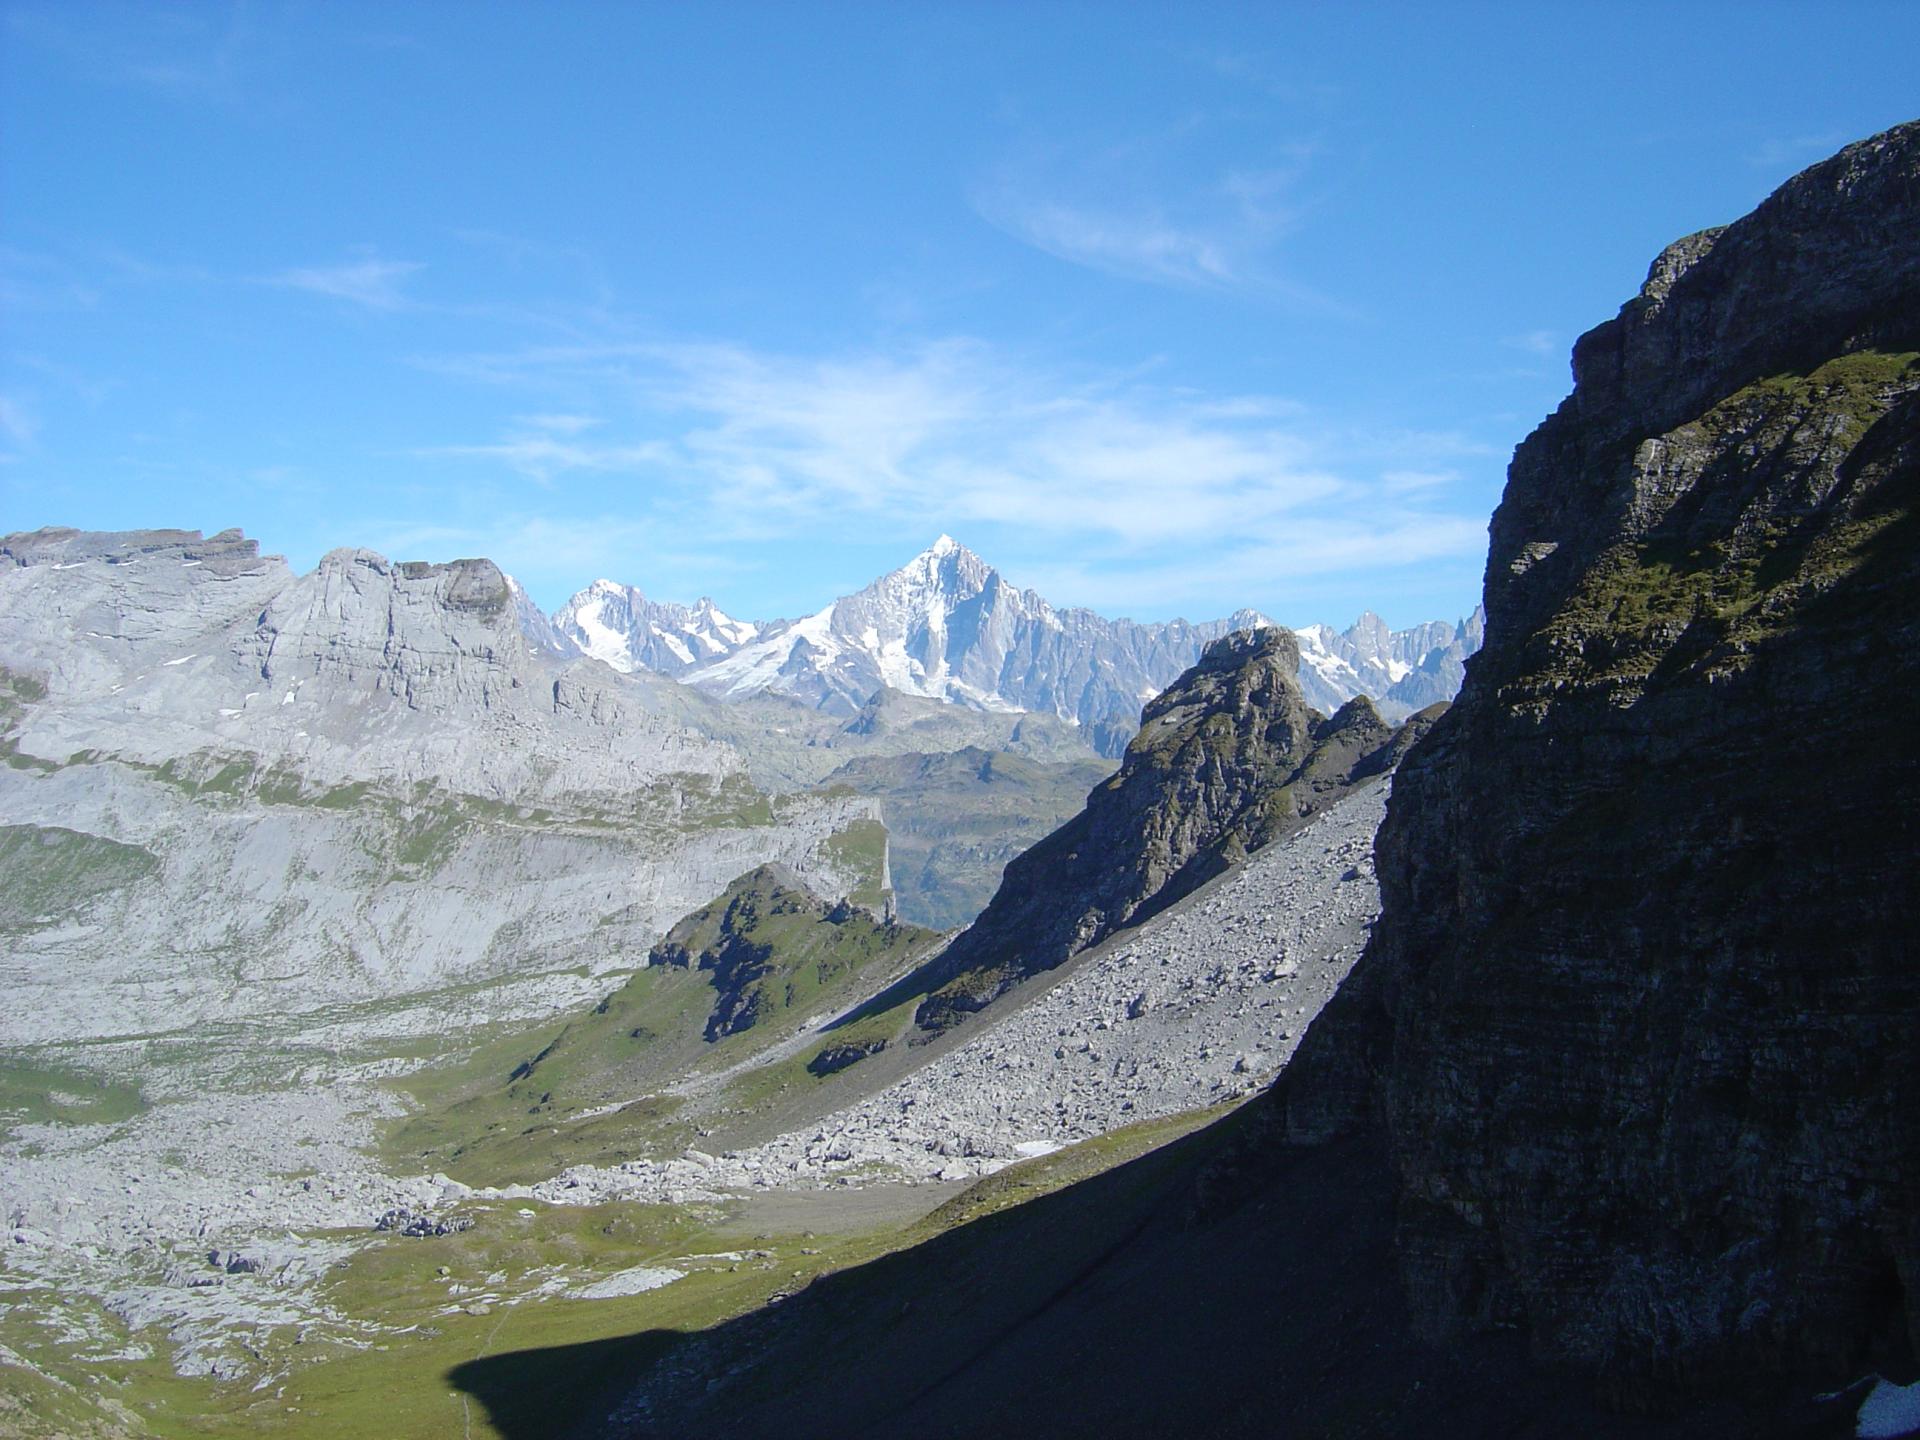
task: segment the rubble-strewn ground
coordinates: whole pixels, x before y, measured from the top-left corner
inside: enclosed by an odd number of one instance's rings
[[[1384,783],[1354,796],[1177,907],[1079,959],[1009,1014],[883,1091],[811,1125],[758,1146],[714,1156],[691,1152],[704,1187],[814,1185],[861,1177],[962,1179],[1088,1138],[1129,1122],[1187,1111],[1250,1094],[1278,1070],[1360,953],[1378,904],[1370,847],[1388,794]],[[667,1198],[688,1179],[686,1162],[568,1170],[558,1182],[604,1197]]]
[[[94,1067],[142,1079],[144,1110],[103,1124],[18,1123],[0,1146],[0,1198],[9,1240],[0,1264],[0,1342],[39,1377],[0,1353],[0,1374],[50,1386],[85,1374],[117,1396],[166,1395],[165,1406],[213,1406],[259,1427],[265,1401],[310,1382],[316,1358],[372,1367],[399,1349],[457,1361],[453,1339],[542,1302],[571,1296],[568,1338],[628,1334],[677,1316],[702,1323],[768,1299],[778,1283],[902,1243],[897,1228],[971,1180],[1021,1161],[1064,1175],[1051,1152],[1130,1125],[1135,1138],[1178,1133],[1143,1121],[1193,1114],[1250,1093],[1273,1075],[1360,951],[1376,904],[1369,849],[1387,787],[1366,790],[1170,911],[1033,985],[1002,1018],[969,1026],[921,1068],[816,1123],[738,1151],[572,1169],[537,1185],[475,1191],[439,1177],[389,1175],[371,1158],[377,1126],[401,1103],[377,1082],[417,1063],[386,1009],[276,1031],[271,1023],[210,1037],[98,1049]],[[817,1218],[768,1220],[764,1245],[712,1238],[726,1216],[781,1194],[816,1195]],[[805,1243],[854,1186],[887,1200],[859,1235]],[[433,1217],[473,1216],[475,1230],[419,1240],[372,1229],[396,1206]],[[298,1433],[313,1407],[269,1407]],[[692,1107],[740,1094],[736,1075],[725,1090],[690,1095]],[[364,1283],[399,1266],[406,1283]],[[604,1244],[635,1225],[649,1239]]]

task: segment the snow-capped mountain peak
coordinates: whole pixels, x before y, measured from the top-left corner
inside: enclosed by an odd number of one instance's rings
[[[861,595],[900,597],[929,614],[936,608],[946,609],[979,593],[996,573],[979,556],[943,533],[933,544],[898,569],[874,581]]]
[[[649,600],[640,589],[601,578],[577,594],[553,617],[553,631],[580,651],[625,673],[644,669],[673,675],[706,661],[728,653],[758,636],[761,626],[735,620],[706,597],[693,607]]]
[[[554,630],[589,654],[623,670],[656,669],[729,700],[772,691],[851,717],[882,687],[979,709],[1041,711],[1085,727],[1100,748],[1116,752],[1133,733],[1141,703],[1172,682],[1212,640],[1232,631],[1275,624],[1255,609],[1198,625],[1180,621],[1140,624],[1079,609],[1058,611],[1034,591],[1020,589],[953,537],[943,533],[928,548],[858,591],[800,619],[762,623],[735,620],[705,597],[693,607],[650,601],[633,587],[597,580],[554,616]],[[1299,630],[1302,686],[1310,703],[1330,713],[1358,693],[1368,693],[1390,714],[1406,714],[1457,691],[1463,659],[1480,643],[1477,618],[1456,626],[1436,622],[1398,633],[1367,611],[1344,633],[1319,624]]]

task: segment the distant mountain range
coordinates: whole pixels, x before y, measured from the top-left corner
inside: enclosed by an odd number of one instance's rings
[[[535,643],[580,652],[625,672],[656,671],[729,701],[772,692],[833,713],[853,715],[883,687],[977,709],[1050,713],[1080,726],[1096,750],[1116,756],[1137,727],[1141,707],[1192,665],[1208,644],[1234,631],[1276,625],[1253,609],[1196,625],[1182,620],[1144,624],[1051,604],[1033,590],[1017,588],[973,552],[944,534],[927,550],[860,591],[799,620],[737,621],[705,598],[692,607],[650,600],[634,587],[603,579],[577,594],[549,620],[526,607],[522,626]],[[1477,610],[1458,624],[1436,621],[1395,632],[1369,612],[1344,631],[1317,624],[1295,632],[1301,654],[1301,684],[1308,703],[1329,713],[1358,694],[1368,694],[1391,721],[1457,693],[1465,661],[1482,643],[1482,614]]]

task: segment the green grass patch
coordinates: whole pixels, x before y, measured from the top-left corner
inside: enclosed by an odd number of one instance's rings
[[[753,1116],[772,1112],[798,1097],[811,1094],[835,1077],[815,1075],[808,1067],[825,1049],[879,1040],[892,1044],[906,1030],[919,999],[917,995],[889,1009],[866,1016],[842,1028],[821,1032],[815,1041],[788,1058],[747,1070],[726,1085],[717,1114]]]
[[[683,1207],[616,1203],[574,1208],[507,1201],[464,1205],[477,1222],[471,1230],[432,1239],[375,1236],[322,1280],[320,1296],[347,1323],[253,1331],[246,1341],[269,1384],[180,1379],[172,1374],[160,1333],[132,1336],[102,1310],[96,1327],[115,1349],[132,1339],[153,1349],[150,1359],[97,1359],[98,1345],[77,1346],[47,1322],[32,1293],[0,1290],[0,1340],[54,1376],[0,1366],[0,1436],[13,1416],[20,1435],[193,1437],[198,1440],[261,1436],[298,1440],[437,1440],[448,1435],[498,1440],[564,1431],[615,1398],[640,1370],[682,1339],[790,1297],[823,1276],[857,1267],[1132,1159],[1215,1118],[1213,1110],[1138,1125],[987,1177],[921,1220],[913,1203],[876,1208],[857,1226],[841,1230],[799,1210],[772,1224],[752,1201]],[[604,1300],[577,1299],[567,1293],[638,1265],[679,1269],[684,1278],[643,1294]],[[484,1404],[454,1382],[462,1367],[491,1358]]]
[[[22,1366],[0,1362],[0,1438],[16,1440],[127,1440],[150,1433],[137,1414],[112,1395],[102,1394],[97,1384],[53,1378]]]
[[[22,754],[12,734],[28,708],[44,699],[47,693],[45,685],[36,678],[0,666],[0,761],[12,769],[50,774],[61,767],[59,763],[36,756]]]
[[[558,1417],[581,1417],[679,1338],[765,1306],[823,1274],[873,1259],[902,1244],[910,1233],[896,1224],[845,1236],[763,1235],[745,1244],[722,1208],[617,1204],[575,1208],[507,1203],[466,1207],[479,1223],[456,1236],[374,1239],[322,1282],[322,1300],[351,1322],[351,1330],[325,1324],[305,1335],[291,1327],[249,1335],[248,1344],[272,1385],[180,1379],[161,1361],[85,1360],[24,1313],[31,1295],[0,1292],[0,1303],[25,1301],[0,1318],[0,1341],[36,1358],[55,1378],[0,1366],[0,1425],[12,1408],[34,1440],[61,1432],[45,1423],[58,1420],[73,1436],[284,1437],[288,1440],[434,1440],[453,1435],[498,1440],[548,1432]],[[678,1268],[685,1278],[640,1295],[587,1301],[561,1293],[637,1266]],[[504,1394],[483,1405],[462,1393],[449,1379],[456,1367],[495,1355],[518,1367]],[[135,1336],[164,1353],[164,1336]]]
[[[48,692],[45,683],[35,677],[0,666],[0,720],[10,719],[26,707],[44,700]]]
[[[896,1228],[847,1237],[768,1236],[747,1246],[724,1229],[720,1211],[610,1204],[583,1210],[541,1209],[530,1218],[500,1206],[483,1213],[478,1227],[453,1237],[385,1243],[362,1252],[328,1289],[328,1299],[348,1313],[378,1315],[391,1325],[422,1323],[427,1330],[388,1337],[388,1349],[348,1352],[299,1372],[286,1389],[299,1410],[278,1433],[378,1440],[458,1434],[521,1436],[547,1432],[559,1418],[590,1413],[591,1397],[611,1394],[685,1333],[706,1330],[802,1287],[818,1275],[873,1259],[902,1243],[906,1233]],[[532,1278],[574,1285],[639,1265],[681,1268],[686,1278],[634,1297],[587,1301],[548,1295],[515,1304],[491,1302],[488,1314],[442,1313],[479,1295],[510,1295]],[[487,1355],[505,1357],[515,1371],[486,1406],[471,1400],[449,1383],[449,1370]],[[469,1286],[469,1295],[449,1298],[455,1284]],[[689,1257],[739,1253],[740,1260]],[[489,1276],[524,1277],[495,1286]]]
[[[1893,391],[1909,386],[1920,372],[1920,352],[1889,352],[1862,350],[1833,359],[1807,372],[1788,372],[1765,378],[1737,394],[1717,410],[1724,412],[1745,403],[1757,402],[1768,407],[1817,407],[1822,413],[1839,416],[1857,432],[1864,431],[1886,413]]]
[[[33,1060],[17,1055],[0,1055],[0,1134],[21,1123],[118,1124],[141,1113],[147,1108],[138,1085],[105,1077],[85,1069]]]
[[[15,930],[61,919],[105,894],[131,886],[159,868],[158,858],[144,848],[65,828],[30,825],[0,825],[0,930]]]

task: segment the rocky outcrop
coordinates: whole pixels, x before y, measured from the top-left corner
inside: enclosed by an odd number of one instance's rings
[[[861,905],[824,899],[787,865],[775,863],[747,871],[673,925],[624,984],[567,1017],[552,1031],[529,1031],[519,1043],[522,1059],[509,1071],[486,1052],[437,1073],[425,1106],[388,1133],[392,1148],[477,1183],[537,1181],[574,1165],[619,1165],[642,1156],[676,1153],[695,1137],[678,1125],[691,1120],[701,1136],[792,1099],[779,1068],[812,1045],[827,1048],[824,1023],[920,959],[939,937]],[[520,1140],[530,1113],[553,1125],[536,1156]],[[671,1199],[686,1192],[650,1182],[649,1199]],[[668,1173],[641,1163],[634,1170],[660,1180]],[[883,869],[882,856],[871,852],[870,881]],[[725,1089],[728,1080],[750,1074],[740,1092]],[[676,1127],[663,1130],[655,1121],[673,1113]]]
[[[846,982],[877,957],[890,957],[932,939],[931,935],[843,901],[830,902],[813,893],[787,867],[770,864],[736,879],[719,898],[691,913],[674,926],[649,954],[649,965],[673,966],[705,975],[715,992],[703,1037],[713,1042],[813,1000],[821,993]]]
[[[214,774],[233,763],[292,772],[309,790],[364,782],[403,792],[422,785],[519,803],[630,794],[668,776],[722,780],[743,770],[739,754],[661,715],[663,682],[648,675],[622,681],[600,667],[536,650],[522,634],[512,582],[489,560],[393,563],[369,550],[336,549],[301,577],[232,530],[205,540],[195,531],[147,531],[116,534],[45,530],[0,538],[0,668],[32,677],[47,693],[22,719],[13,742],[24,753],[57,763],[81,752]]]
[[[807,1070],[815,1076],[824,1077],[836,1074],[886,1049],[888,1041],[883,1037],[877,1037],[861,1041],[829,1045],[807,1062]]]
[[[1092,791],[1082,812],[1008,865],[1000,889],[981,916],[941,957],[938,988],[917,1011],[919,1024],[939,1030],[987,1004],[1026,977],[1056,967],[1122,927],[1143,920],[1388,768],[1396,736],[1365,698],[1354,699],[1329,719],[1306,706],[1296,676],[1300,656],[1292,633],[1270,628],[1237,632],[1209,646],[1199,662],[1149,705],[1118,773]]]
[[[1574,393],[1517,451],[1493,528],[1486,584],[1487,642],[1455,704],[1402,764],[1377,849],[1384,913],[1353,980],[1311,1033],[1280,1098],[1295,1142],[1374,1130],[1388,1140],[1399,1191],[1398,1250],[1416,1322],[1435,1338],[1520,1328],[1539,1359],[1598,1378],[1617,1404],[1640,1405],[1789,1378],[1845,1383],[1873,1370],[1910,1380],[1920,1323],[1920,987],[1912,936],[1920,766],[1912,717],[1920,666],[1920,124],[1858,144],[1791,181],[1742,221],[1680,241],[1657,259],[1641,294],[1576,345]]]

